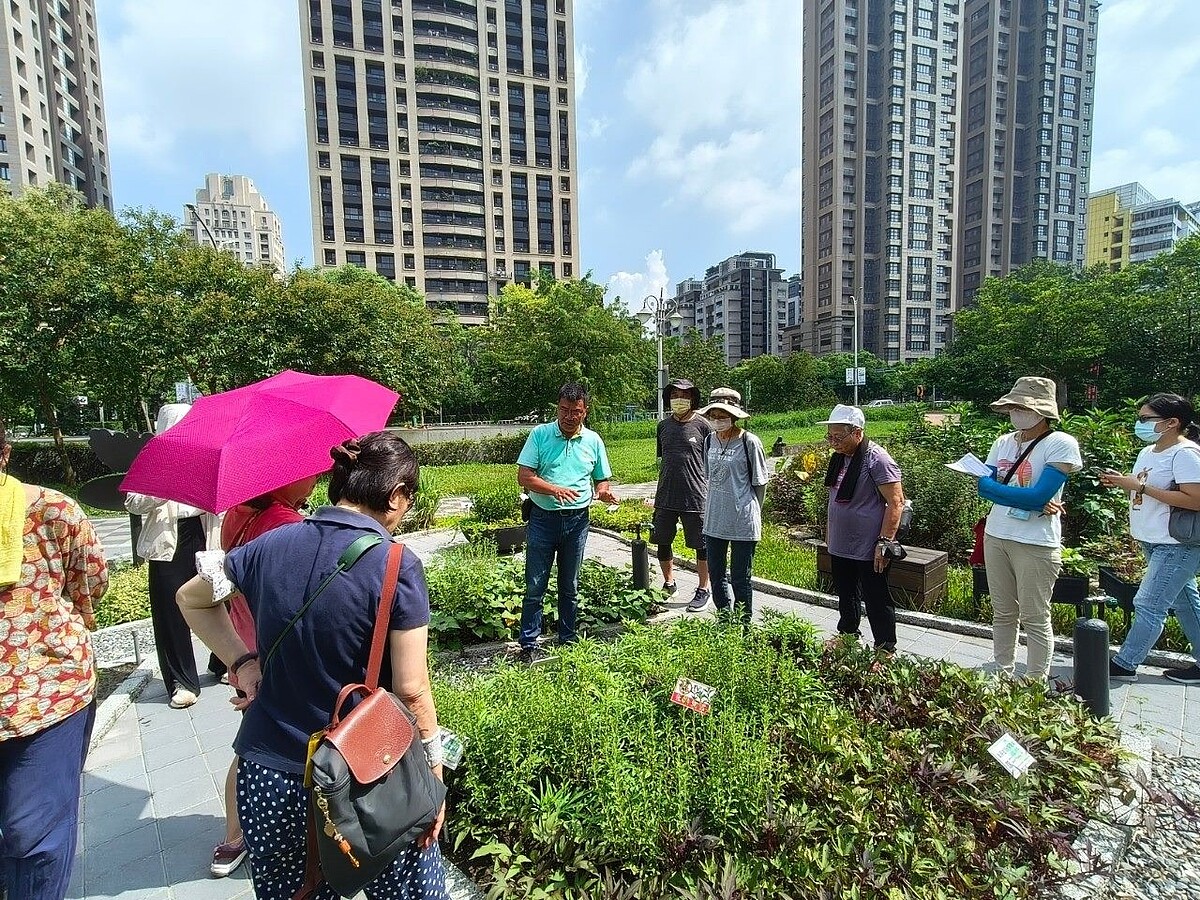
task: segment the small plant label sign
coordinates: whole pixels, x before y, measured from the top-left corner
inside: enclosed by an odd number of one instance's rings
[[[449,730],[443,728],[439,731],[444,756],[443,765],[452,770],[456,770],[463,758],[465,747],[463,739]]]
[[[709,714],[713,698],[717,691],[715,687],[681,676],[678,680],[669,700],[674,703],[702,714]]]
[[[988,748],[991,755],[1015,778],[1020,778],[1033,764],[1035,759],[1007,732]]]

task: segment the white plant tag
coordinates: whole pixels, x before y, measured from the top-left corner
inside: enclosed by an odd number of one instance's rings
[[[712,701],[717,691],[715,687],[681,676],[677,681],[675,688],[670,697],[670,701],[704,715],[709,714]]]
[[[1034,764],[1035,759],[1007,732],[988,748],[990,754],[1015,778],[1019,778]]]

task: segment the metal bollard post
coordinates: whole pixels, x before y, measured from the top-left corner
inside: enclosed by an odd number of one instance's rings
[[[649,588],[649,569],[648,546],[646,541],[642,539],[642,524],[638,523],[635,527],[635,538],[632,543],[632,580],[634,589],[645,590]]]
[[[1095,602],[1100,609],[1104,608],[1106,597],[1087,598],[1081,609],[1081,615],[1076,621],[1074,631],[1074,676],[1075,692],[1095,718],[1107,716],[1110,711],[1109,655],[1110,632],[1106,621],[1101,618],[1092,618],[1092,607]]]

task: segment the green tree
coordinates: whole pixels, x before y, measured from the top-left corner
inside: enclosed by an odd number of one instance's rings
[[[730,370],[725,360],[723,342],[720,335],[705,339],[696,330],[690,330],[681,337],[672,337],[664,340],[664,361],[670,378],[685,378],[692,381],[700,391],[702,398],[707,398],[713,388],[730,385]]]
[[[81,195],[61,185],[51,184],[47,189],[28,189],[20,199],[0,194],[0,355],[6,360],[0,375],[1,393],[7,397],[32,399],[52,433],[68,482],[74,482],[74,472],[65,451],[59,410],[87,388],[87,372],[80,367],[103,322],[113,314],[120,300],[111,287],[120,273],[122,258],[122,232],[116,220],[105,210],[85,207]]]
[[[489,413],[499,416],[522,414],[534,409],[544,409],[553,403],[562,384],[572,380],[587,384],[593,397],[593,407],[599,414],[614,413],[628,403],[641,403],[653,391],[656,351],[637,318],[604,301],[604,288],[586,278],[578,281],[555,281],[543,275],[535,288],[507,284],[498,300],[495,320],[480,337],[475,376],[490,404]]]

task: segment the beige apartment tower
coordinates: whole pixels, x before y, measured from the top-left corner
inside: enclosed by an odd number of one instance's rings
[[[507,282],[527,282],[543,269],[562,279],[579,274],[572,0],[300,0],[315,256],[318,266],[359,265],[418,289],[431,305],[457,314],[464,323],[486,322],[490,298]]]
[[[232,253],[247,265],[268,267],[280,274],[284,273],[286,265],[280,220],[249,177],[242,175],[208,174],[204,186],[196,192],[195,203],[185,205],[184,226],[197,244],[210,244],[218,249]]]
[[[806,348],[815,354],[852,350],[855,304],[860,316],[861,346],[890,363],[932,356],[946,345],[954,311],[971,301],[983,280],[1041,258],[1079,266],[1083,260],[1098,5],[1097,0],[804,0],[803,177],[803,257]]]
[[[112,209],[112,202],[94,0],[11,0],[0,7],[0,188],[19,196],[27,186],[44,186],[57,180],[81,192],[89,205]]]

